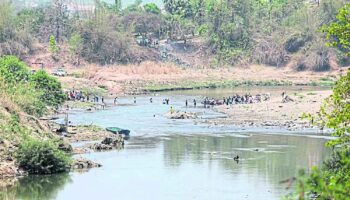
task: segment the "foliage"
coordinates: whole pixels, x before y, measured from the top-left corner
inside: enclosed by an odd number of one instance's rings
[[[32,75],[30,80],[33,84],[35,88],[41,92],[40,99],[43,102],[47,105],[52,106],[58,106],[62,104],[65,100],[65,94],[63,93],[61,85],[59,81],[55,78],[48,75],[45,71],[41,70],[38,71]]]
[[[65,96],[61,89],[61,85],[55,78],[51,77],[43,71],[39,71],[34,74],[31,73],[26,65],[17,58],[13,56],[5,56],[0,58],[0,81],[2,90],[6,91],[6,95],[13,101],[19,105],[25,112],[32,115],[40,116],[46,111],[45,106],[57,106],[63,103]]]
[[[148,3],[143,6],[144,10],[148,13],[152,13],[157,15],[161,14],[161,11],[159,7],[154,3]]]
[[[31,174],[49,174],[63,172],[68,170],[70,166],[71,161],[68,155],[62,151],[58,150],[57,145],[49,141],[43,141],[31,139],[26,141],[20,145],[16,154],[16,158],[19,166],[27,171]]]
[[[51,35],[49,41],[49,52],[51,52],[52,56],[55,57],[56,57],[59,52],[59,48],[56,42],[56,40],[55,36]]]
[[[14,84],[23,81],[27,81],[29,78],[30,74],[27,68],[27,66],[16,57],[14,56],[5,56],[1,58],[0,59],[0,75],[7,83]]]
[[[326,200],[335,199],[344,200],[349,199],[350,189],[350,136],[350,71],[347,74],[339,79],[334,86],[332,95],[326,99],[320,110],[318,116],[305,115],[305,117],[311,118],[314,122],[326,127],[331,128],[333,131],[332,135],[337,139],[331,140],[326,144],[334,149],[333,150],[331,158],[324,163],[323,168],[320,169],[314,168],[309,176],[300,175],[298,179],[298,190],[293,199],[322,199]],[[350,47],[348,31],[348,19],[350,8],[350,4],[346,4],[339,12],[337,16],[337,22],[332,23],[328,26],[324,26],[323,30],[327,31],[327,38],[331,40],[329,45],[338,46],[344,49],[348,49]]]
[[[337,15],[337,21],[332,23],[328,26],[324,26],[323,29],[327,34],[327,39],[330,40],[328,44],[335,47],[340,47],[344,52],[345,50],[349,56],[350,54],[350,42],[349,40],[350,36],[349,32],[350,20],[349,18],[350,14],[350,3],[349,3],[344,6],[344,7],[340,9],[338,14]]]

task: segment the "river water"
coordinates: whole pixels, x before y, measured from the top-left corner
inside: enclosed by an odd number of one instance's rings
[[[103,164],[102,168],[92,169],[87,172],[77,172],[48,176],[32,176],[21,179],[16,187],[9,188],[4,194],[15,199],[103,199],[148,200],[189,199],[210,200],[252,199],[269,200],[279,199],[289,192],[280,182],[296,175],[299,169],[309,170],[313,166],[319,166],[328,154],[327,150],[324,145],[328,138],[312,135],[291,133],[282,130],[258,129],[242,129],[232,126],[211,126],[202,122],[209,118],[224,117],[224,114],[216,113],[210,109],[185,107],[185,99],[199,99],[201,95],[210,96],[224,96],[234,91],[219,90],[189,91],[178,93],[171,92],[152,96],[153,103],[148,102],[151,96],[138,96],[134,105],[132,97],[119,99],[119,106],[111,107],[105,110],[96,112],[75,112],[70,115],[70,119],[73,123],[82,124],[94,123],[103,127],[116,126],[130,129],[132,137],[127,141],[124,150],[87,154],[82,156]],[[169,97],[171,105],[176,110],[194,111],[201,113],[200,120],[173,120],[167,119],[162,115],[169,110],[170,105],[162,105],[162,99]],[[240,158],[239,163],[233,160],[237,154]],[[281,90],[277,88],[276,95]]]

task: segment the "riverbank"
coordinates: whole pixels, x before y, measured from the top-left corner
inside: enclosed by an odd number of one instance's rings
[[[308,71],[298,72],[290,68],[277,68],[255,65],[244,67],[216,68],[188,68],[180,67],[170,63],[150,62],[144,62],[139,65],[132,65],[110,66],[104,67],[93,65],[89,65],[79,68],[71,68],[67,69],[67,77],[59,77],[65,88],[70,89],[74,88],[79,90],[95,92],[113,96],[142,94],[152,92],[156,92],[178,90],[185,90],[209,88],[231,88],[241,86],[331,86],[341,75],[346,73],[347,68],[342,68],[335,70],[324,72],[314,72]]]
[[[313,128],[317,131],[321,127],[315,127],[308,119],[304,119],[301,115],[309,113],[313,115],[317,114],[325,98],[329,97],[331,94],[331,90],[325,91],[301,91],[288,94],[292,101],[282,102],[282,96],[272,96],[270,100],[258,103],[251,104],[225,105],[215,107],[214,109],[219,112],[226,114],[227,118],[214,119],[208,122],[212,124],[235,125],[243,127],[272,127],[283,128],[292,131],[301,131],[305,129]]]

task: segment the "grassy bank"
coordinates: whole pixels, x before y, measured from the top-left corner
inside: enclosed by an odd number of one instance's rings
[[[58,81],[43,71],[39,71],[32,73],[26,65],[15,57],[9,56],[0,58],[0,91],[1,95],[0,102],[0,147],[2,151],[0,153],[0,166],[11,166],[13,170],[9,170],[5,167],[0,169],[0,178],[7,177],[16,176],[20,170],[32,174],[47,174],[67,171],[70,166],[70,155],[60,150],[59,146],[62,142],[57,135],[51,132],[50,125],[38,119],[47,113],[52,108],[60,105],[65,101],[65,96]]]

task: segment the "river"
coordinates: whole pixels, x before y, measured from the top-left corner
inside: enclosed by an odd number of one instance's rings
[[[319,166],[329,153],[324,145],[328,138],[300,133],[290,133],[282,130],[256,129],[240,129],[234,126],[211,126],[202,122],[206,119],[224,116],[209,109],[199,108],[186,108],[184,103],[185,99],[199,98],[200,95],[217,96],[232,93],[232,90],[204,90],[199,91],[172,92],[151,96],[138,96],[134,105],[132,96],[118,99],[120,105],[96,112],[73,112],[69,119],[78,124],[88,124],[92,122],[103,127],[116,126],[130,129],[132,137],[127,141],[123,150],[87,154],[82,156],[103,164],[101,168],[92,169],[87,172],[72,172],[68,174],[63,174],[47,176],[31,176],[21,179],[16,187],[8,189],[5,194],[16,199],[129,199],[150,199],[170,200],[174,199],[226,200],[233,199],[270,200],[279,199],[290,191],[285,189],[286,185],[280,185],[280,181],[296,176],[299,169],[310,170],[312,166]],[[175,110],[195,111],[201,113],[200,120],[173,120],[167,119],[162,115],[169,110],[169,105],[162,105],[162,99],[170,97],[170,102]],[[239,163],[233,160],[237,154],[240,158]],[[148,102],[152,96],[153,103]],[[277,88],[276,93],[281,90]]]

